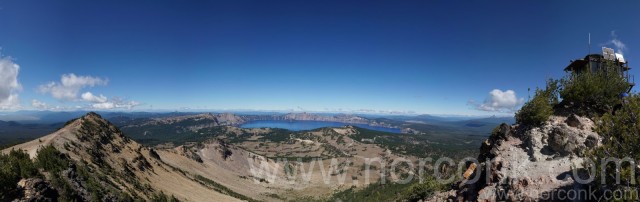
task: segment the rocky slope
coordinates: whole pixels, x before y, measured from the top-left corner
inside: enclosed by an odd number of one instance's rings
[[[589,178],[585,176],[572,176],[572,169],[579,169],[583,167],[583,155],[586,149],[598,146],[601,141],[599,135],[593,131],[594,122],[588,118],[571,115],[567,117],[559,116],[553,116],[541,126],[513,125],[502,124],[494,132],[481,146],[478,158],[481,163],[468,179],[457,182],[455,187],[451,191],[436,194],[430,201],[494,201],[498,200],[517,201],[534,201],[558,199],[563,196],[555,196],[555,194],[563,194],[557,190],[580,189],[581,185],[575,181],[575,177]],[[476,176],[480,179],[472,183]]]
[[[211,139],[207,141],[179,146],[172,149],[162,149],[157,152],[167,164],[181,168],[186,172],[202,176],[223,185],[233,191],[256,200],[269,201],[283,201],[304,197],[324,197],[329,196],[338,190],[343,190],[350,187],[362,187],[369,183],[374,183],[380,179],[380,170],[372,170],[369,180],[365,180],[366,172],[361,169],[367,158],[382,157],[381,161],[388,167],[392,160],[400,156],[373,143],[366,143],[354,139],[359,133],[355,128],[348,126],[337,128],[328,128],[306,132],[302,134],[288,134],[280,140],[273,139],[268,136],[275,135],[267,129],[233,129],[243,131],[250,131],[248,141],[237,142],[231,144],[220,139]],[[288,166],[295,174],[291,175],[284,171]],[[401,155],[409,160],[417,160],[417,158],[405,155]],[[380,162],[374,162],[374,166],[381,166]],[[308,161],[312,158],[321,158],[316,161]],[[297,163],[297,158],[307,159]],[[339,183],[340,178],[345,179],[344,183]],[[336,162],[331,161],[335,158]]]
[[[188,174],[165,163],[159,155],[152,149],[144,147],[124,136],[118,128],[94,113],[88,113],[87,115],[67,123],[65,127],[51,134],[32,141],[3,150],[4,154],[12,150],[23,150],[34,159],[41,148],[51,145],[72,162],[59,173],[45,175],[48,181],[55,181],[66,186],[56,187],[58,191],[65,190],[73,192],[77,200],[86,201],[95,199],[110,201],[121,201],[131,198],[149,200],[153,194],[162,193],[175,196],[178,200],[191,201],[206,201],[212,198],[222,201],[238,201],[239,199],[227,195],[203,185]],[[24,190],[34,190],[32,187]],[[51,176],[62,176],[57,178]],[[30,184],[25,182],[25,186]],[[35,189],[37,194],[39,189]]]

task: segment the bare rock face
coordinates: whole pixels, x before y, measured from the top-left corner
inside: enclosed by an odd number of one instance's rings
[[[51,201],[56,201],[58,196],[58,192],[52,187],[51,187],[49,183],[39,178],[30,178],[26,179],[23,179],[18,182],[18,187],[21,191],[21,195],[20,198],[15,199],[14,202],[29,202],[36,201],[40,202]]]
[[[480,180],[470,183],[461,180],[458,186],[454,186],[455,196],[451,196],[450,191],[445,194],[437,194],[430,201],[452,200],[457,201],[536,201],[545,200],[545,194],[558,193],[552,191],[569,187],[579,188],[578,184],[570,176],[573,168],[582,168],[583,156],[586,149],[599,146],[601,141],[597,133],[593,131],[594,123],[588,118],[572,115],[568,117],[553,116],[541,126],[513,125],[501,124],[489,138],[482,143],[478,160],[480,161]]]
[[[586,149],[598,145],[599,139],[598,134],[593,131],[594,123],[590,119],[576,116],[575,114],[568,117],[553,116],[542,126],[533,128],[525,132],[526,141],[531,157],[536,161],[541,161],[550,158],[565,156],[577,156],[582,157]]]
[[[584,144],[586,137],[581,138],[581,133],[577,133],[576,131],[568,130],[564,128],[554,128],[549,135],[548,140],[549,145],[552,150],[558,154],[564,156],[574,154],[581,155],[585,148],[586,148]]]

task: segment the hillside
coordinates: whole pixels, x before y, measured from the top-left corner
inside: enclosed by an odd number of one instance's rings
[[[24,176],[20,180],[29,185],[46,184],[49,191],[54,190],[61,199],[128,201],[132,199],[155,200],[156,196],[165,196],[182,201],[207,201],[212,198],[218,201],[254,200],[265,201],[279,201],[310,197],[325,197],[348,188],[361,188],[377,182],[384,176],[392,182],[397,178],[381,171],[389,169],[395,159],[402,158],[414,162],[418,160],[414,148],[402,146],[404,139],[395,134],[373,131],[354,127],[328,128],[296,133],[277,129],[242,129],[230,126],[222,126],[219,136],[175,146],[152,148],[146,147],[124,135],[118,128],[95,113],[91,113],[70,121],[60,130],[32,141],[4,149],[3,153],[9,155],[15,150],[24,151],[37,165],[49,158],[57,159],[53,165],[40,168],[39,174]],[[28,194],[39,194],[23,184],[14,197],[35,197]],[[413,168],[403,167],[395,171],[403,174],[416,172]],[[197,116],[203,120],[211,120],[211,116]],[[378,159],[369,163],[367,159]],[[365,169],[370,164],[372,170]]]
[[[213,190],[192,179],[187,175],[163,162],[152,149],[146,148],[124,136],[120,130],[94,113],[89,113],[81,118],[71,121],[63,128],[54,133],[26,143],[3,150],[3,153],[8,153],[12,150],[24,150],[32,158],[36,158],[38,151],[50,145],[63,154],[71,163],[54,175],[60,178],[46,177],[48,181],[61,181],[56,188],[63,195],[87,201],[96,198],[100,200],[124,200],[132,198],[138,198],[148,200],[156,193],[163,193],[174,196],[179,200],[194,201],[205,201],[211,198],[215,198],[221,201],[236,201],[237,199]],[[81,171],[86,174],[75,174]]]

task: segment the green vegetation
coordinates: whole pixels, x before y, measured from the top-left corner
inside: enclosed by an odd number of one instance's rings
[[[8,155],[0,154],[0,200],[3,201],[12,195],[16,194],[16,185],[21,178],[27,178],[41,176],[37,171],[37,166],[30,160],[29,155],[20,150],[21,151],[12,150]]]
[[[398,134],[355,127],[359,133],[353,135],[352,138],[357,141],[362,141],[363,139],[367,139],[371,140],[375,139],[374,144],[376,144],[383,148],[388,149],[396,153],[410,155],[423,158],[428,157],[436,157],[446,156],[455,159],[460,159],[471,156],[477,156],[477,144],[472,144],[474,138],[478,138],[478,143],[487,137],[483,135],[474,137],[464,136],[469,139],[470,144],[461,144],[462,139],[457,141],[451,140],[437,139],[447,143],[445,144],[433,144],[434,139],[432,135],[424,135]],[[369,143],[371,142],[365,141],[362,143]],[[443,132],[443,135],[448,134]]]
[[[84,201],[82,200],[97,201],[113,200],[120,201],[133,201],[132,196],[118,189],[104,173],[97,171],[95,167],[89,166],[85,161],[77,162],[70,159],[68,155],[60,152],[51,145],[39,148],[36,158],[32,161],[27,154],[21,151],[11,151],[8,155],[0,154],[0,200],[3,201],[17,197],[17,184],[20,179],[25,178],[40,178],[44,179],[45,175],[42,175],[39,170],[43,171],[47,173],[46,178],[52,187],[57,191],[58,201]],[[157,200],[160,201],[176,201],[174,197],[164,197],[168,200]],[[114,180],[118,174],[113,173]]]
[[[272,131],[268,134],[264,136],[263,140],[268,141],[266,140],[273,142],[284,142],[290,140],[291,134],[295,132],[284,129],[275,128],[270,130]]]
[[[81,198],[75,189],[73,189],[68,181],[62,177],[61,172],[69,168],[70,164],[70,160],[66,155],[61,153],[51,145],[48,145],[38,150],[38,154],[35,160],[36,164],[45,171],[49,172],[51,174],[50,179],[52,186],[57,188],[60,196],[60,200],[65,201],[72,201],[81,200]]]
[[[558,97],[559,85],[557,80],[550,79],[547,83],[546,89],[536,89],[535,95],[532,99],[525,103],[523,107],[516,113],[515,117],[518,124],[534,125],[539,125],[545,122],[553,113],[553,108],[558,102]]]
[[[227,132],[226,127],[222,126],[209,127],[197,130],[192,130],[188,128],[195,125],[188,125],[191,124],[207,124],[210,122],[198,121],[200,122],[192,121],[184,121],[168,124],[152,124],[141,126],[133,126],[123,127],[122,131],[129,137],[144,145],[151,146],[167,143],[173,143],[178,145],[187,143],[188,142],[198,142],[217,137],[222,134],[226,134]]]
[[[524,106],[515,114],[516,122],[520,124],[534,125],[539,125],[545,122],[553,113],[573,113],[594,118],[598,117],[605,113],[613,111],[615,106],[621,104],[620,94],[626,93],[629,88],[629,84],[620,74],[617,66],[610,62],[606,62],[602,68],[595,72],[586,71],[579,74],[573,74],[559,80],[549,79],[545,89],[536,89],[534,97],[524,104]]]
[[[447,190],[448,186],[439,182],[434,178],[430,176],[427,176],[423,183],[414,183],[410,185],[403,196],[406,201],[412,201],[410,202],[419,201],[431,197],[436,191]]]
[[[619,75],[618,68],[613,63],[613,61],[607,61],[601,70],[593,73],[586,72],[561,80],[562,85],[562,89],[559,93],[563,100],[563,103],[573,109],[576,114],[583,115],[587,115],[595,117],[612,110],[615,105],[620,104],[619,95],[628,91],[629,85],[624,78]]]
[[[69,160],[66,155],[59,152],[56,148],[51,145],[49,145],[39,149],[35,160],[37,165],[42,168],[46,171],[51,172],[59,172],[68,168],[69,166]]]
[[[628,160],[634,161],[640,158],[640,147],[636,146],[640,144],[640,120],[637,116],[640,112],[640,95],[636,94],[628,98],[622,108],[614,113],[608,112],[596,121],[597,125],[596,131],[602,138],[602,146],[592,150],[586,155],[593,160],[594,165],[586,165],[595,167],[595,179],[592,185],[601,190],[605,190],[618,191],[625,194],[624,200],[631,201],[636,201],[640,199],[637,195],[634,195],[632,191],[640,189],[640,185],[636,182],[640,179],[634,169],[637,173],[637,168],[632,168],[636,165],[630,164]],[[622,160],[620,167],[616,168],[616,162],[611,162],[601,161],[609,158],[616,158]],[[606,164],[604,170],[606,174],[602,176],[602,164]],[[620,174],[620,182],[616,183],[616,175]],[[603,179],[605,182],[604,186],[600,186]]]

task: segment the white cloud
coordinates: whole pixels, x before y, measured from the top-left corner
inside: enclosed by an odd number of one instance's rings
[[[626,44],[625,44],[620,40],[619,40],[617,35],[615,31],[616,30],[612,31],[611,30],[611,35],[612,39],[605,44],[610,45],[614,45],[617,53],[623,54],[627,49]]]
[[[12,110],[19,109],[21,108],[18,96],[18,94],[10,94],[8,98],[4,100],[0,100],[0,110]]]
[[[70,74],[65,74],[61,76],[61,82],[51,82],[45,85],[41,85],[39,88],[40,92],[45,93],[50,93],[54,98],[62,100],[72,101],[77,99],[77,96],[80,90],[86,87],[93,87],[97,85],[106,85],[109,80],[96,77],[86,76],[77,76],[72,73]]]
[[[101,94],[98,96],[93,95],[91,92],[86,92],[81,95],[82,100],[95,103],[102,103],[107,102],[108,98]]]
[[[523,98],[517,98],[516,93],[512,90],[508,90],[504,91],[497,89],[493,89],[495,90],[490,91],[488,96],[482,104],[478,104],[474,102],[476,101],[470,100],[468,104],[475,106],[476,109],[484,111],[510,113],[515,111],[519,106],[523,104],[524,100]]]
[[[113,109],[122,108],[131,109],[136,106],[140,105],[141,104],[135,101],[126,101],[122,99],[116,97],[110,100],[105,96],[101,94],[97,96],[93,94],[90,92],[86,92],[81,95],[82,100],[94,103],[90,105],[90,108],[95,109]]]
[[[48,104],[45,103],[35,99],[33,99],[32,102],[32,107],[40,109],[47,109],[49,108]]]
[[[8,57],[0,57],[0,109],[14,109],[19,107],[19,101],[17,92],[21,90],[21,86],[17,78],[20,68],[18,64],[14,63],[12,59]]]
[[[90,108],[97,109],[131,109],[135,107],[140,105],[140,103],[135,101],[125,101],[121,99],[117,98],[115,98],[107,102],[97,103],[92,104]]]
[[[105,102],[103,103],[98,103],[92,104],[92,108],[97,109],[111,109],[115,108],[115,104],[111,102]]]
[[[80,108],[91,109],[105,110],[116,109],[131,109],[141,104],[135,101],[128,101],[115,97],[111,99],[102,94],[94,94],[88,91],[83,93],[78,96],[81,90],[88,87],[92,87],[100,85],[107,85],[108,80],[103,78],[88,76],[78,76],[72,73],[70,74],[65,74],[61,76],[60,82],[51,82],[47,84],[39,86],[39,91],[43,93],[48,93],[54,98],[64,101],[83,102],[88,102],[88,104],[80,106],[76,104],[75,108],[71,107],[53,107],[37,100],[32,100],[32,105],[34,108],[45,109],[82,109]]]

